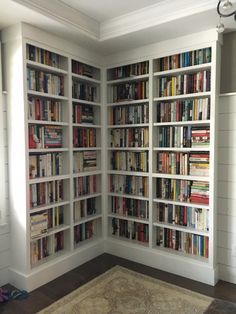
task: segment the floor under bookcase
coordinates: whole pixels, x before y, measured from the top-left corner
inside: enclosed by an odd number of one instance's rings
[[[12,314],[19,313],[30,314],[35,313],[71,292],[87,282],[93,279],[106,271],[116,265],[122,266],[144,274],[182,287],[217,299],[214,305],[215,308],[206,312],[207,314],[214,313],[235,313],[232,303],[225,302],[227,301],[236,303],[236,285],[222,281],[219,281],[214,287],[195,281],[165,272],[112,255],[105,253],[93,259],[65,274],[45,285],[44,285],[30,293],[28,298],[24,300],[16,300],[1,304],[0,305],[0,312],[4,314]],[[10,289],[15,289],[11,286],[6,284],[5,288]]]

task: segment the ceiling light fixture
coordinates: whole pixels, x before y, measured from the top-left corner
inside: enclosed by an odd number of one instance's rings
[[[224,29],[224,24],[222,23],[221,18],[224,18],[229,17],[234,15],[234,19],[236,22],[236,10],[232,11],[232,2],[229,0],[220,0],[219,2],[218,0],[217,11],[218,15],[220,16],[220,20],[219,23],[216,28],[219,34],[223,32],[225,28]]]

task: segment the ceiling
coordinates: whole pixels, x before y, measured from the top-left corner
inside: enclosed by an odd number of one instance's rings
[[[139,46],[156,42],[208,29],[213,28],[218,24],[219,20],[216,10],[217,0],[121,0],[117,1],[111,0],[0,0],[0,29],[22,21],[65,38],[72,40],[85,47],[93,50],[101,54],[106,55],[121,51],[135,48]],[[223,23],[228,31],[236,30],[236,24],[233,17],[224,19]]]

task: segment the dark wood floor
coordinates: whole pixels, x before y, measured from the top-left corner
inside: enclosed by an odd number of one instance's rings
[[[0,303],[0,313],[5,314],[31,314],[35,313],[59,299],[65,295],[106,271],[116,265],[119,265],[162,280],[212,297],[225,301],[217,301],[212,306],[207,313],[216,313],[220,314],[225,313],[236,313],[236,285],[228,283],[220,280],[215,287],[204,284],[159,270],[130,261],[107,254],[104,254],[84,264],[60,277],[30,293],[28,298],[24,300],[15,300],[4,303]],[[4,288],[12,289],[11,285]],[[235,303],[235,304],[224,302],[227,301]]]

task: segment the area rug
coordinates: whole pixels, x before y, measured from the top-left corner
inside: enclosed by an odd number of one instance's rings
[[[60,314],[64,313],[75,314],[166,314],[186,314],[203,313],[211,303],[213,299],[205,296],[164,282],[127,269],[119,266],[115,266],[110,270],[89,282],[48,307],[39,312],[38,314]]]

